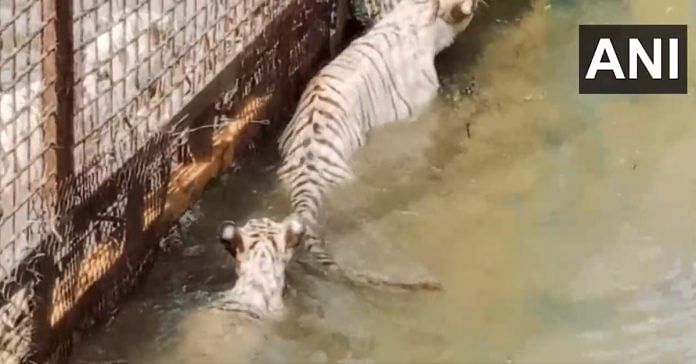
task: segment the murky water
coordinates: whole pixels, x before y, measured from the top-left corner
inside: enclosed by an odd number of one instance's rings
[[[335,362],[364,359],[377,363],[470,362],[696,362],[696,171],[692,157],[696,154],[696,76],[691,71],[689,96],[582,96],[577,93],[577,23],[678,23],[696,25],[695,1],[614,0],[554,1],[551,6],[520,10],[514,2],[491,1],[490,19],[500,18],[485,29],[461,40],[439,60],[447,91],[427,116],[417,123],[391,127],[377,133],[356,159],[359,180],[335,193],[330,204],[330,223],[342,244],[351,243],[344,222],[379,237],[374,243],[397,250],[431,270],[447,288],[443,293],[402,294],[355,290],[294,271],[290,274],[297,293],[288,300],[292,315],[287,321],[259,329],[264,338],[242,331],[204,306],[209,293],[229,287],[230,262],[212,238],[221,218],[245,219],[248,214],[282,216],[288,207],[262,160],[242,175],[211,188],[199,208],[201,218],[190,227],[185,244],[202,244],[202,256],[184,257],[178,252],[162,258],[146,284],[113,323],[79,349],[74,361],[117,360],[132,363],[231,363],[245,360],[244,347],[260,351],[257,362]],[[477,81],[473,96],[464,94],[473,77]]]

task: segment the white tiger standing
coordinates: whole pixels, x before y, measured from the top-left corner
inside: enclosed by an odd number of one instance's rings
[[[305,246],[323,265],[338,268],[324,250],[322,241],[317,233],[323,199],[331,187],[351,179],[352,173],[349,163],[350,156],[365,143],[368,132],[375,127],[402,120],[416,120],[437,94],[439,83],[434,63],[435,56],[454,41],[455,36],[469,25],[480,0],[404,0],[379,21],[364,35],[355,40],[311,80],[300,99],[297,110],[278,141],[282,160],[277,174],[290,193],[290,199],[295,215],[306,225]],[[257,223],[252,219],[247,226],[252,226]]]

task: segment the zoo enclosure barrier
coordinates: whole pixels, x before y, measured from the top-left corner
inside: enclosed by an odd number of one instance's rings
[[[150,267],[158,245],[188,206],[199,197],[206,183],[251,147],[266,125],[285,123],[303,86],[322,58],[339,49],[348,6],[345,0],[0,0],[0,363],[57,362],[69,355],[76,333],[85,332],[117,310],[119,303]]]

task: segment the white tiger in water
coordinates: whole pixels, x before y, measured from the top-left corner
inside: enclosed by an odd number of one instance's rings
[[[389,123],[405,120],[415,120],[436,96],[439,88],[439,82],[434,63],[435,56],[454,41],[456,35],[467,28],[482,0],[404,0],[379,21],[365,34],[354,41],[310,81],[299,102],[296,112],[279,139],[281,162],[277,175],[289,190],[293,215],[307,227],[303,242],[306,248],[324,266],[340,271],[339,267],[326,253],[318,229],[322,203],[328,189],[353,178],[348,158],[365,143],[368,132],[375,127]],[[279,224],[263,218],[263,223],[253,219],[243,228],[248,232],[244,237],[254,242],[265,239],[265,235],[253,232],[259,226],[271,226]],[[365,276],[356,280],[370,279]]]
[[[235,268],[237,275],[237,279],[232,290],[224,294],[218,306],[230,311],[236,311],[254,318],[269,317],[281,317],[284,310],[282,295],[285,288],[285,268],[303,239],[306,231],[305,226],[297,218],[290,216],[279,224],[268,219],[257,219],[249,221],[244,227],[238,227],[232,222],[226,222],[220,225],[218,237],[223,246],[232,256],[235,260]]]

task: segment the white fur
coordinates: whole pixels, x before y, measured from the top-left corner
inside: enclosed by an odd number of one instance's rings
[[[440,0],[440,10],[439,17],[444,20],[452,24],[454,21],[451,17],[451,12],[454,7],[459,7],[462,13],[468,17],[463,20],[451,25],[456,34],[465,30],[469,25],[477,8],[482,1],[480,0]]]
[[[237,247],[237,253],[235,269],[238,277],[234,287],[213,304],[224,309],[247,312],[260,317],[270,317],[277,318],[282,316],[284,312],[283,293],[285,286],[285,270],[297,246],[291,245],[287,238],[300,239],[300,235],[304,233],[304,226],[296,217],[288,217],[280,225],[267,219],[255,219],[250,221],[242,227],[236,227],[229,223],[225,223],[220,230],[220,239],[231,240],[237,233],[241,240],[242,247]],[[252,233],[259,234],[255,238]]]
[[[294,234],[300,234],[304,232],[305,228],[298,218],[293,215],[291,215],[285,219],[284,223],[290,231]]]
[[[322,200],[331,187],[351,179],[350,156],[365,143],[369,132],[376,127],[395,122],[417,120],[437,95],[440,85],[434,63],[435,56],[454,41],[455,36],[467,26],[470,18],[452,25],[446,21],[443,14],[449,14],[452,8],[473,0],[441,0],[449,3],[441,5],[435,0],[402,0],[393,11],[387,14],[364,35],[356,39],[310,81],[299,103],[298,109],[279,139],[282,159],[278,174],[290,193],[290,199],[295,211],[306,219],[312,228],[320,214]],[[311,183],[307,183],[307,176],[314,176]]]
[[[230,240],[234,237],[235,231],[235,226],[227,224],[222,227],[220,234],[222,239],[229,240]]]

